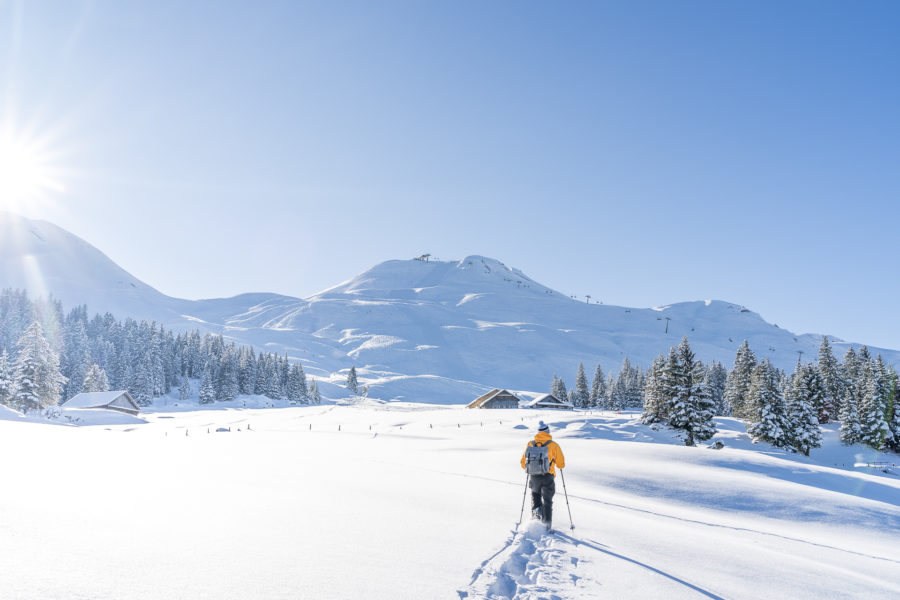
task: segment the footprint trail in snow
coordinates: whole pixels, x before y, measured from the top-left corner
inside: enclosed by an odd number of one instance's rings
[[[507,546],[485,562],[474,574],[473,580],[467,588],[458,591],[460,599],[519,600],[557,600],[579,598],[583,590],[587,594],[589,589],[595,590],[599,582],[591,581],[589,560],[572,554],[573,544],[565,537],[547,533],[541,523],[533,522],[512,538]]]

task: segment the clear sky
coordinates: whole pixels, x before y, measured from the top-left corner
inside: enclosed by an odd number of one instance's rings
[[[3,187],[5,209],[53,222],[88,240],[134,275],[169,295],[198,299],[262,290],[304,297],[386,260],[430,253],[442,259],[488,254],[565,293],[640,307],[697,299],[721,299],[743,304],[782,327],[900,349],[898,227],[900,187],[900,2],[471,2],[172,2],[0,0],[0,160],[26,152],[34,159],[7,171],[25,181]]]

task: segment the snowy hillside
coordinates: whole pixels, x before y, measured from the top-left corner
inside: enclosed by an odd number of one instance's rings
[[[826,426],[825,445],[809,458],[750,443],[739,421],[717,418],[723,450],[685,446],[672,432],[639,425],[633,415],[474,410],[370,403],[360,405],[252,410],[219,409],[145,413],[146,424],[75,426],[39,425],[0,415],[0,453],[17,458],[4,462],[4,492],[0,497],[0,586],[5,598],[95,598],[293,599],[298,598],[587,600],[596,598],[741,599],[773,598],[814,599],[890,598],[899,596],[900,480],[895,466],[890,474],[865,466],[880,459],[870,448],[840,446],[833,424]],[[560,480],[554,506],[556,534],[550,536],[525,522],[516,533],[525,479],[518,460],[539,419],[546,420],[566,455],[565,483],[575,527],[572,531]]]
[[[624,358],[643,366],[687,335],[699,359],[732,365],[737,347],[745,338],[758,356],[786,369],[815,356],[821,336],[796,334],[766,322],[759,315],[735,303],[703,300],[644,310],[577,301],[532,280],[523,273],[488,257],[472,256],[456,261],[395,260],[382,263],[351,279],[304,300],[271,294],[246,294],[226,299],[192,301],[169,298],[127,274],[92,245],[50,224],[0,214],[0,287],[24,288],[34,295],[51,292],[69,307],[86,303],[90,312],[112,311],[119,318],[155,319],[176,330],[195,328],[221,333],[234,340],[299,359],[309,373],[326,380],[341,382],[350,366],[355,364],[372,397],[439,403],[465,403],[492,386],[531,391],[547,389],[554,373],[570,381],[580,361],[590,370],[599,362],[606,372],[616,372]],[[873,348],[889,362],[900,363],[900,352]],[[834,342],[835,354],[842,354],[847,344]]]

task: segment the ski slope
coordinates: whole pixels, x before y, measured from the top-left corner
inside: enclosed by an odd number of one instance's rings
[[[900,480],[896,466],[889,473],[863,466],[886,458],[862,447],[841,447],[832,424],[826,429],[826,445],[807,458],[750,443],[738,421],[718,418],[723,450],[684,447],[672,432],[639,425],[634,415],[513,410],[496,411],[375,402],[295,408],[198,410],[192,405],[172,406],[172,399],[138,421],[115,424],[99,413],[75,426],[30,422],[7,411],[0,415],[0,452],[4,458],[4,492],[0,497],[0,587],[4,597],[21,599],[206,598],[536,599],[653,598],[883,598],[900,596]],[[557,533],[549,536],[527,521],[515,532],[526,479],[517,462],[539,419],[545,420],[566,454],[566,483],[575,529],[571,531],[560,481],[553,513]]]

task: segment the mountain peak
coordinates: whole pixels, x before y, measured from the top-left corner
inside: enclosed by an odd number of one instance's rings
[[[497,259],[479,255],[470,255],[462,259],[449,261],[416,259],[400,260],[389,260],[376,265],[353,278],[315,294],[312,299],[319,299],[347,295],[393,298],[407,298],[417,294],[421,299],[430,296],[429,291],[436,292],[440,290],[441,295],[460,293],[461,297],[466,294],[498,292],[502,290],[516,289],[541,294],[553,294],[552,290],[537,283],[518,269],[509,267]]]

